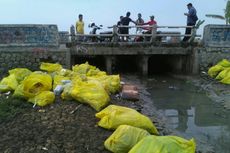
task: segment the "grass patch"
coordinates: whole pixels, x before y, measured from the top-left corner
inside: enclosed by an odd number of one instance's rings
[[[10,96],[7,99],[5,96],[1,96],[0,99],[0,122],[5,121],[7,121],[13,118],[20,113],[25,112],[29,108],[31,108],[31,104],[25,101],[26,100],[18,99],[14,98]]]

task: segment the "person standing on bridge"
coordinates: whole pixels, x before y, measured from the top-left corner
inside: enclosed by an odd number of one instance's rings
[[[137,23],[130,18],[131,13],[129,12],[127,12],[125,17],[122,18],[121,22],[122,26],[129,26],[129,23],[132,22],[135,24]],[[120,30],[121,34],[129,34],[129,27],[123,27],[120,29],[121,31]],[[123,38],[122,36],[123,42],[125,38],[128,39],[128,36],[124,37]]]
[[[76,33],[79,34],[84,34],[84,28],[83,15],[81,14],[80,13],[78,17],[79,19],[76,23]],[[84,37],[83,36],[79,36],[78,39],[78,41],[83,41]]]
[[[148,27],[143,27],[144,30],[147,30],[142,32],[144,33],[142,34],[152,34],[153,27],[151,26],[157,25],[157,22],[153,19],[156,18],[152,15],[151,17],[150,15],[150,20],[148,22],[140,24],[141,25],[148,25]],[[146,37],[144,38],[148,41],[150,41],[151,37]],[[156,30],[156,28],[153,29]]]
[[[144,23],[144,19],[143,21],[141,13],[138,13],[138,19],[136,21],[137,25],[140,25]],[[141,33],[142,32],[142,28],[138,27],[136,29],[136,33]]]
[[[189,3],[188,5],[187,3],[188,13],[184,13],[185,16],[187,16],[187,26],[195,26],[197,19],[198,21],[197,13],[196,9],[193,7],[192,3]],[[192,31],[192,28],[186,28],[185,33],[185,35],[190,35]],[[189,40],[191,36],[185,36],[182,41],[185,42]]]

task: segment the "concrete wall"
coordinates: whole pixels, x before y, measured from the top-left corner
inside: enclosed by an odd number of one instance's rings
[[[0,25],[0,76],[7,75],[7,71],[14,68],[28,68],[32,70],[39,70],[39,65],[40,67],[41,62],[57,62],[61,64],[66,68],[70,68],[70,50],[63,47],[59,44],[66,39],[67,33],[62,31],[59,36],[57,25],[51,25],[29,24],[12,24],[10,25]]]
[[[201,71],[203,71],[207,72],[210,67],[216,64],[223,59],[228,59],[230,62],[230,48],[195,48],[195,49],[198,54],[199,70]]]
[[[206,71],[212,66],[216,64],[221,60],[223,59],[227,59],[230,60],[230,25],[206,25],[204,29],[204,37],[203,39],[204,47],[199,48],[195,48],[195,51],[197,55],[197,61],[199,65],[199,67],[198,65],[200,71]]]
[[[18,46],[25,47],[58,47],[59,45],[59,38],[57,25],[48,25],[30,24],[2,24],[4,25],[0,25],[0,47],[20,47]]]
[[[39,65],[40,67],[41,62],[57,62],[63,65],[64,68],[69,68],[70,55],[68,50],[51,51],[49,50],[40,50],[33,49],[31,50],[13,50],[9,51],[9,50],[4,51],[0,51],[0,66],[1,64],[0,71],[0,76],[7,75],[8,70],[15,68],[28,68],[31,70],[39,70]]]

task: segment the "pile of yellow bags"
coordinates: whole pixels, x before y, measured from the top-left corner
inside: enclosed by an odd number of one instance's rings
[[[226,60],[228,59],[224,59],[218,63],[210,68],[209,68],[208,72],[209,76],[218,80],[220,80],[220,82],[226,84],[230,84],[230,61]]]
[[[116,129],[113,133],[104,143],[105,148],[112,152],[117,153],[172,153],[195,153],[195,149],[196,147],[194,139],[188,140],[175,136],[155,136],[150,134],[159,134],[157,130],[151,120],[147,117],[130,108],[119,106],[114,105],[110,105],[95,115],[96,117],[102,119],[98,123],[98,125],[104,128],[109,129]]]
[[[55,63],[41,63],[40,69],[44,71],[38,71],[32,72],[25,68],[16,68],[9,71],[9,75],[1,80],[0,85],[0,92],[6,92],[10,91],[14,92],[13,96],[23,98],[35,104],[40,106],[44,106],[50,104],[54,101],[55,96],[53,92],[51,95],[51,90],[55,91],[56,87],[63,90],[62,91],[61,97],[68,100],[73,99],[77,100],[79,102],[88,104],[96,110],[99,111],[108,105],[110,99],[109,94],[118,92],[120,89],[120,79],[119,75],[107,75],[104,71],[100,71],[99,69],[94,66],[90,65],[86,61],[86,63],[78,65],[73,66],[71,70],[63,69],[61,64]]]

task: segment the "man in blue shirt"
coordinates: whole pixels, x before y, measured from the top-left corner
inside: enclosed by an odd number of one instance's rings
[[[198,19],[197,15],[196,14],[196,10],[190,2],[188,5],[187,3],[187,7],[189,11],[187,12],[189,13],[184,13],[185,16],[187,16],[187,26],[195,26],[196,22]],[[185,33],[185,35],[187,35],[191,34],[191,30],[193,29],[190,28],[186,28]],[[190,37],[191,36],[185,36],[183,39],[184,42],[188,41]]]

